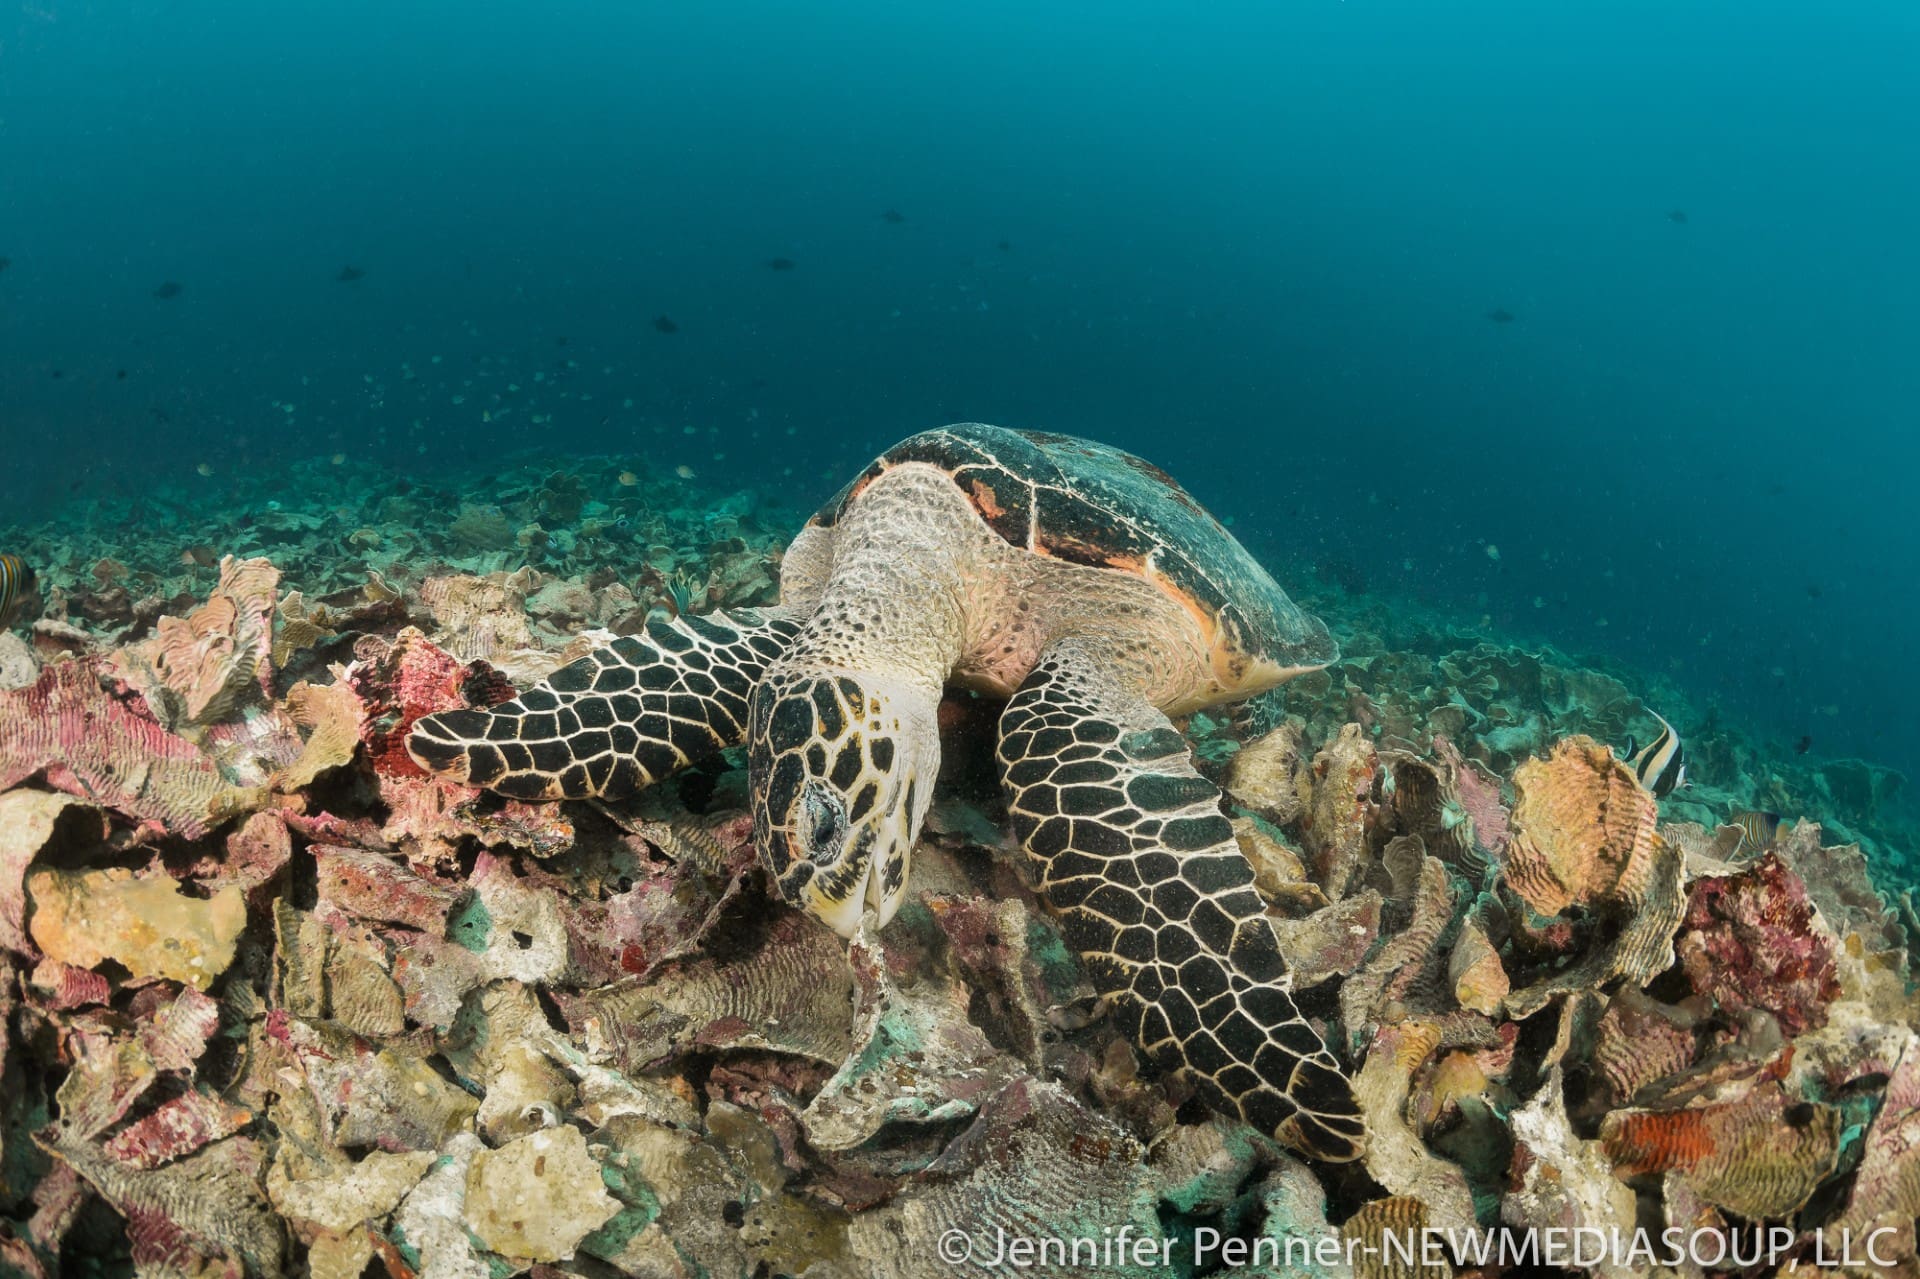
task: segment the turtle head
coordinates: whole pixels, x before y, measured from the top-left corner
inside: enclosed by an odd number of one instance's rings
[[[931,800],[939,759],[937,697],[902,681],[836,672],[810,676],[772,673],[757,685],[752,699],[749,757],[757,848],[785,900],[820,917],[843,936],[852,937],[869,909],[877,915],[876,927],[890,921],[906,890],[911,850]]]

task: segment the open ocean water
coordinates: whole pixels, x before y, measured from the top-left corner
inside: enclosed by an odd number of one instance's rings
[[[1606,653],[1672,677],[1773,739],[1916,769],[1920,690],[1910,659],[1920,538],[1911,515],[1920,383],[1920,164],[1914,163],[1920,18],[1911,5],[1397,3],[944,5],[268,5],[31,0],[0,11],[0,486],[8,519],[193,477],[196,465],[268,474],[297,456],[339,452],[420,474],[531,444],[594,452],[637,449],[811,505],[880,447],[925,426],[966,418],[1096,436],[1160,461],[1286,577],[1326,567],[1374,592],[1406,592],[1580,652]],[[562,371],[573,398],[487,420],[486,374],[529,386]]]

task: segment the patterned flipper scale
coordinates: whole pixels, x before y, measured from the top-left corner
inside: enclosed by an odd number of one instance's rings
[[[650,621],[640,634],[624,637],[564,667],[516,699],[489,708],[447,711],[421,719],[408,738],[408,752],[423,768],[518,799],[620,798],[744,740],[751,689],[769,664],[783,652],[798,630],[796,622],[743,611]]]
[[[998,756],[1015,832],[1030,856],[1043,894],[1123,1026],[1156,1065],[1186,1076],[1209,1106],[1252,1123],[1306,1153],[1332,1162],[1359,1155],[1364,1131],[1349,1082],[1288,993],[1284,960],[1214,786],[1194,769],[1187,744],[1163,714],[1124,684],[1099,649],[1065,640],[1051,648],[1008,704],[1001,719]]]

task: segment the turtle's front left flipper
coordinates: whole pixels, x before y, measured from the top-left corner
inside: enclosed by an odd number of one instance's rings
[[[1307,1154],[1335,1162],[1360,1153],[1364,1130],[1348,1080],[1289,995],[1285,966],[1248,866],[1219,807],[1219,790],[1194,770],[1186,743],[1163,715],[1122,679],[1110,654],[1086,641],[1056,642],[1010,701],[1000,721],[999,764],[1016,834],[1033,860],[1040,888],[1122,1023],[1157,1065],[1184,1074],[1212,1107],[1243,1118]]]
[[[744,611],[650,621],[640,634],[624,637],[564,667],[516,699],[490,708],[447,711],[420,719],[406,740],[410,756],[425,769],[520,799],[619,798],[744,740],[750,692],[768,665],[784,651],[799,628],[794,620]]]

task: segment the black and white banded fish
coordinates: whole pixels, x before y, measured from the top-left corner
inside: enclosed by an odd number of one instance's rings
[[[26,600],[36,592],[36,581],[34,571],[18,557],[11,554],[0,554],[0,631],[11,626]]]
[[[1729,824],[1739,829],[1740,837],[1732,855],[1735,859],[1761,853],[1772,845],[1782,822],[1781,814],[1762,810],[1737,810],[1730,815]]]
[[[1657,798],[1665,797],[1675,790],[1686,786],[1684,751],[1679,737],[1665,719],[1656,713],[1648,711],[1659,723],[1662,729],[1646,746],[1637,748],[1635,739],[1629,735],[1623,757],[1639,781]]]

